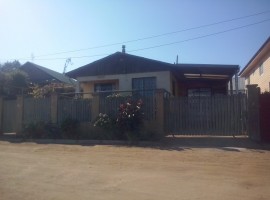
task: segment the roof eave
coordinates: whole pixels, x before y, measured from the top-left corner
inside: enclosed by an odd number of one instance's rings
[[[264,48],[268,45],[270,45],[270,37],[268,37],[268,38],[259,49],[253,56],[242,70],[240,71],[239,75],[240,77],[244,77],[251,69],[250,69],[253,65],[252,66],[254,59],[255,61],[255,58],[259,56],[259,54],[263,52]]]

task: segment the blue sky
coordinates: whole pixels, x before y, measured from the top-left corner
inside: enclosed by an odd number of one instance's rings
[[[73,64],[68,66],[67,71],[74,69],[121,50],[121,46],[125,43],[127,53],[171,63],[175,62],[177,54],[181,63],[238,64],[242,69],[270,35],[270,0],[138,0],[134,1],[128,0],[0,0],[0,63],[17,59],[22,63],[30,61],[62,73],[67,58],[71,58]],[[205,25],[255,14],[261,12],[265,13],[228,22],[186,31],[180,31]],[[171,32],[177,33],[135,42],[124,42]],[[145,48],[161,45],[170,43],[175,44],[149,49]],[[99,47],[115,43],[111,46]],[[66,54],[60,52],[73,51]],[[221,34],[216,34],[224,31],[228,31]],[[75,51],[81,49],[88,50]],[[249,24],[260,23],[255,25]]]

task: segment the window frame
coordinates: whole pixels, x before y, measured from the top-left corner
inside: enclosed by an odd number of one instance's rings
[[[94,83],[94,92],[110,92],[114,90],[115,90],[115,83],[109,82],[103,82],[105,83],[101,82],[102,83],[96,82],[98,83]],[[111,88],[110,90],[97,90],[98,85],[99,86],[104,87],[109,86],[110,84]]]
[[[155,89],[156,91],[157,87],[157,78],[153,76],[149,77],[144,77],[132,78],[132,91],[133,91],[143,96],[148,96],[153,95]],[[155,86],[152,88],[148,88],[144,87],[146,86],[146,81],[148,81],[152,79],[154,83],[153,85]],[[139,81],[137,80],[141,81],[140,85],[142,85],[142,90],[140,87],[139,89],[135,88],[135,81]]]
[[[259,64],[259,74],[260,76],[263,75],[264,71],[264,67],[263,62],[260,66]]]
[[[188,97],[207,97],[212,96],[212,92],[211,88],[188,88],[187,93]]]

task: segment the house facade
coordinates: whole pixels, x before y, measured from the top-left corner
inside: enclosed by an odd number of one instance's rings
[[[260,87],[262,92],[269,92],[270,90],[270,36],[266,41],[255,54],[248,63],[241,71],[239,75],[244,78],[245,78],[245,85],[256,84]]]
[[[68,76],[75,79],[79,82],[81,92],[83,92],[84,98],[91,98],[93,92],[110,91],[145,91],[140,93],[147,94],[147,91],[158,89],[163,89],[175,96],[190,96],[223,94],[227,94],[228,90],[228,82],[230,82],[235,74],[237,74],[239,67],[236,65],[215,65],[193,64],[172,64],[146,58],[128,54],[124,50],[121,52],[117,52],[106,57],[74,70],[67,73]]]

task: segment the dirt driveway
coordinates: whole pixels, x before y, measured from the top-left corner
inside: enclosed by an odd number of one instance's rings
[[[151,200],[168,199],[195,200],[199,199],[216,200],[270,200],[270,151],[239,148],[179,148],[137,147],[98,145],[87,146],[77,145],[44,144],[28,143],[11,143],[0,140],[0,200],[66,200],[113,199],[117,200],[122,199],[136,200],[143,199]]]

